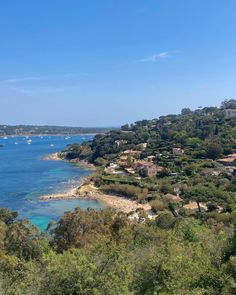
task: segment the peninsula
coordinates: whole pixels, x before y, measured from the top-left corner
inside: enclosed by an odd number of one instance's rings
[[[51,126],[43,125],[45,126],[35,125],[0,125],[0,136],[23,136],[44,135],[68,135],[89,134],[98,134],[107,132],[107,131],[116,129],[118,128],[110,127],[79,127],[57,126]]]

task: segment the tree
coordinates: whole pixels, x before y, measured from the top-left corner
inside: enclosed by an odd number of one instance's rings
[[[5,245],[7,251],[11,254],[15,255],[20,258],[27,260],[37,258],[41,256],[41,251],[39,241],[40,237],[40,233],[37,227],[33,226],[28,220],[24,219],[9,225],[8,229],[6,230]]]
[[[96,267],[90,259],[85,255],[77,250],[69,251],[60,254],[56,254],[52,252],[45,256],[46,274],[42,289],[41,294],[49,295],[53,294],[57,295],[64,294],[62,295],[81,294],[81,295],[94,294],[93,289],[95,281],[94,274]]]
[[[188,199],[196,201],[198,207],[198,211],[201,212],[201,209],[200,202],[205,202],[207,199],[206,194],[207,190],[204,186],[198,185],[196,185],[189,190],[185,192],[185,197],[190,198]]]
[[[174,226],[175,218],[171,212],[167,211],[166,211],[162,213],[158,216],[157,221],[157,226],[163,229],[167,229],[172,228],[173,224]]]
[[[226,109],[236,109],[236,101],[235,99],[231,99],[227,100],[227,99],[223,101],[221,105],[221,108]]]
[[[65,212],[64,216],[62,216],[57,225],[51,232],[53,236],[52,245],[58,252],[62,252],[71,248],[82,248],[95,242],[98,237],[102,235],[109,235],[110,231],[110,227],[112,223],[113,211],[109,209],[98,211],[91,209],[84,211],[77,207],[73,212]]]
[[[181,115],[187,115],[192,113],[190,112],[192,112],[190,108],[183,108],[181,111]]]
[[[211,140],[207,142],[206,147],[206,153],[208,158],[209,156],[209,158],[214,160],[218,158],[219,158],[223,151],[223,149],[221,143],[217,140]]]
[[[124,124],[126,125],[121,126],[121,130],[124,131],[129,131],[129,124]]]
[[[164,179],[160,181],[160,192],[164,194],[171,193],[172,193],[172,188],[170,183],[167,178],[164,178]]]
[[[17,217],[18,216],[18,212],[14,211],[11,211],[6,208],[1,208],[0,211],[0,220],[6,224],[7,225],[8,225],[12,224]]]

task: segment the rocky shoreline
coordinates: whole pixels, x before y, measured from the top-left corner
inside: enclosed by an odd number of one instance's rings
[[[43,156],[43,160],[47,160],[58,161],[63,160],[59,157],[58,153],[54,153],[47,155],[44,157]]]
[[[94,165],[82,160],[75,159],[69,160],[64,159],[59,156],[59,153],[54,153],[47,155],[44,157],[43,156],[43,160],[60,161],[64,161],[75,164],[81,167],[82,168],[91,170],[95,170],[95,166]]]

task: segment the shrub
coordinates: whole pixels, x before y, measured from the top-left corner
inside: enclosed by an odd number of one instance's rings
[[[150,202],[151,207],[154,212],[163,211],[167,208],[166,207],[163,201],[157,199]]]

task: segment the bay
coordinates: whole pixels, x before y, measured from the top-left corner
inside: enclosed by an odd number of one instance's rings
[[[10,137],[6,139],[0,137],[0,208],[7,208],[11,210],[18,210],[20,218],[27,218],[40,228],[45,229],[51,220],[58,220],[61,215],[66,211],[72,210],[76,207],[80,207],[83,209],[90,208],[99,209],[104,207],[104,205],[94,200],[63,200],[43,201],[39,200],[39,196],[50,194],[64,192],[78,185],[83,177],[89,175],[90,171],[67,162],[61,161],[43,160],[46,155],[65,149],[68,144],[92,139],[92,135],[79,135],[70,137],[62,136],[33,136],[28,138],[24,137]]]

